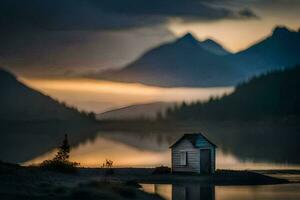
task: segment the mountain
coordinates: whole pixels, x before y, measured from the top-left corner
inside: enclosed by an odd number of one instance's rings
[[[219,44],[213,40],[211,39],[207,39],[201,42],[198,43],[202,46],[201,47],[208,51],[217,55],[228,55],[232,54]]]
[[[62,103],[60,103],[48,96],[47,96],[28,87],[19,81],[17,79],[14,75],[4,70],[0,70],[0,120],[9,120],[32,121],[55,120],[82,120],[87,119],[87,115],[83,113],[79,113],[76,109],[68,107]]]
[[[270,71],[300,64],[300,32],[290,30],[285,27],[277,26],[269,36],[246,49],[235,54],[232,54],[225,50],[221,45],[210,39],[203,41],[199,41],[193,37],[193,35],[189,33],[175,41],[161,45],[148,51],[135,61],[121,69],[107,71],[97,75],[90,75],[95,78],[106,79],[115,81],[136,82],[151,85],[170,87],[193,86],[211,87],[212,86],[232,86],[255,75]]]
[[[155,103],[141,104],[133,105],[113,110],[98,114],[96,117],[100,120],[115,119],[119,120],[120,119],[140,119],[138,118],[154,119],[156,116],[158,112],[164,113],[167,108],[174,105],[176,103],[158,102],[153,102]]]
[[[187,34],[173,42],[162,45],[147,52],[138,59],[124,68],[119,70],[108,71],[101,74],[97,78],[128,82],[137,82],[145,84],[169,87],[182,86],[216,86],[233,85],[240,79],[240,75],[238,71],[230,65],[225,57],[218,54],[230,54],[226,50],[216,43],[210,40],[200,42],[194,38],[191,34]]]
[[[181,106],[170,109],[166,112],[166,118],[174,120],[186,120],[190,119],[195,120],[255,120],[257,121],[267,119],[277,119],[300,118],[300,93],[298,92],[300,87],[300,65],[296,67],[288,69],[275,71],[253,78],[248,82],[238,85],[233,93],[218,99],[211,99],[210,101],[202,103],[182,104]]]
[[[296,65],[300,63],[300,32],[289,30],[288,28],[281,26],[277,26],[273,31],[271,35],[248,48],[244,50],[233,55],[228,56],[232,64],[233,65],[240,68],[244,70],[248,77],[254,74],[257,74],[268,71]]]

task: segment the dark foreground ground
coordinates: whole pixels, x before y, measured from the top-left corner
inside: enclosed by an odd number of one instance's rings
[[[66,174],[48,171],[37,168],[20,167],[16,165],[0,163],[0,200],[15,199],[43,199],[47,200],[62,199],[68,199],[73,200],[82,199],[86,200],[101,199],[158,199],[162,199],[158,196],[143,192],[139,187],[138,183],[193,183],[213,185],[250,185],[277,184],[293,182],[300,182],[300,171],[260,171],[256,172],[240,171],[219,171],[215,174],[210,176],[199,175],[167,174],[152,174],[153,169],[138,169],[134,168],[120,169],[114,169],[110,171],[106,169],[102,169],[80,168],[77,174]]]
[[[125,199],[152,200],[161,200],[162,198],[156,195],[146,193],[142,191],[137,183],[133,182],[126,182],[114,180],[110,180],[109,178],[101,176],[97,177],[84,175],[80,172],[77,174],[66,174],[38,169],[39,168],[29,168],[8,164],[0,164],[0,199],[3,200],[75,200],[121,200]]]

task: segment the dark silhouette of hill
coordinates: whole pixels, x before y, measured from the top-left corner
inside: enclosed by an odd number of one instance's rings
[[[232,54],[227,51],[219,44],[212,40],[198,41],[189,33],[173,42],[164,44],[148,51],[135,61],[121,69],[107,71],[97,75],[90,75],[91,77],[116,81],[131,82],[136,82],[151,85],[171,87],[188,86],[200,86],[204,87],[219,86],[233,86],[253,76],[272,70],[293,66],[300,64],[300,32],[290,30],[285,27],[278,26],[273,30],[272,34],[246,49],[235,54]]]
[[[207,102],[197,102],[188,105],[184,103],[180,106],[168,110],[166,116],[167,119],[185,120],[189,119],[212,120],[229,120],[233,119],[238,120],[252,120],[292,118],[300,116],[300,96],[299,92],[300,84],[300,66],[298,66],[290,69],[280,70],[272,72],[253,78],[248,82],[238,85],[233,93],[219,98],[212,99]]]
[[[58,143],[65,134],[69,134],[71,139],[71,146],[79,144],[81,142],[93,137],[95,130],[95,126],[94,115],[89,113],[81,112],[74,108],[69,107],[43,94],[28,87],[22,83],[12,74],[4,70],[0,70],[0,160],[17,163],[27,161],[45,153],[57,147]]]
[[[47,96],[28,87],[19,81],[17,79],[14,75],[4,70],[0,70],[0,120],[38,121],[49,120],[85,120],[93,116],[86,113],[81,113],[75,108],[68,107],[63,103],[57,101],[48,96]]]
[[[233,55],[228,56],[232,64],[244,70],[244,72],[249,78],[249,75],[256,74],[276,69],[281,69],[281,68],[294,66],[300,63],[300,32],[290,30],[283,26],[275,27],[271,35],[248,48]]]
[[[209,86],[232,85],[239,79],[240,75],[228,62],[226,58],[222,55],[229,54],[222,46],[211,40],[200,42],[194,38],[191,34],[187,34],[173,42],[165,44],[150,50],[143,55],[137,60],[120,70],[114,70],[105,72],[95,77],[117,81],[132,82],[139,82],[145,84],[161,86]]]

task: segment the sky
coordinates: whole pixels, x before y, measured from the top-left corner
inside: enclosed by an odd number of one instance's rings
[[[20,76],[28,78],[33,77],[38,78],[61,77],[76,77],[98,72],[107,69],[123,67],[137,58],[145,51],[162,43],[170,41],[188,32],[192,33],[200,40],[211,38],[217,41],[230,51],[235,52],[243,49],[269,35],[276,25],[284,25],[292,29],[298,29],[300,16],[300,0],[294,0],[103,0],[99,1],[95,0],[1,0],[0,5],[0,66],[4,67]]]

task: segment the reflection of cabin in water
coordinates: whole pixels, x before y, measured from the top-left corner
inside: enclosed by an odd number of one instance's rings
[[[170,147],[172,152],[171,156],[172,164],[172,172],[192,172],[196,173],[207,174],[214,173],[215,169],[216,145],[210,141],[203,135],[200,132],[195,134],[185,134]]]
[[[215,186],[194,184],[172,184],[174,185],[166,184],[143,184],[143,188],[146,192],[160,195],[162,197],[167,200],[215,200]]]
[[[172,200],[215,200],[215,187],[213,186],[203,186],[196,184],[190,184],[188,185],[173,185],[172,188]]]

